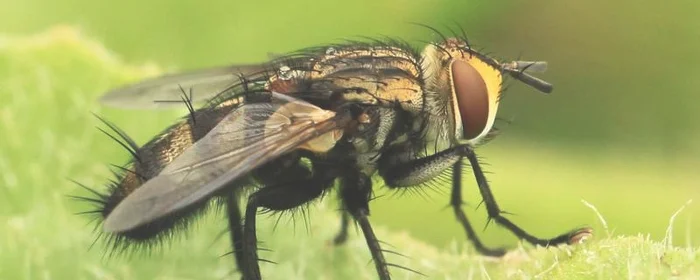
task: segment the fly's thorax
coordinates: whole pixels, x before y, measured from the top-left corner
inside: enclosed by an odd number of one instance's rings
[[[358,123],[354,131],[351,136],[351,140],[355,148],[358,153],[374,153],[378,152],[390,141],[392,137],[399,133],[396,125],[397,117],[396,109],[373,106],[366,109],[358,118]]]
[[[411,76],[417,77],[421,75],[421,70],[417,60],[411,53],[406,50],[400,48],[389,46],[363,46],[359,47],[328,47],[323,55],[315,62],[313,67],[316,77],[320,77],[329,75],[333,73],[347,69],[362,68],[396,68],[405,70]]]
[[[309,58],[308,64],[298,65],[280,65],[266,83],[264,88],[269,91],[288,95],[315,103],[325,100],[329,103],[331,107],[349,102],[367,105],[392,106],[397,103],[405,110],[416,113],[422,110],[423,103],[422,74],[417,57],[408,50],[390,46],[341,46],[329,47],[323,52],[319,52],[317,57]]]
[[[397,110],[393,108],[389,108],[374,106],[367,108],[357,119],[357,124],[349,139],[356,153],[355,160],[356,166],[366,174],[371,174],[376,168],[379,153],[383,150],[400,134],[404,134],[407,132],[401,130],[402,126],[396,123],[399,122]]]
[[[423,59],[422,68],[426,77],[426,97],[429,102],[428,109],[435,113],[448,115],[446,130],[441,132],[453,137],[453,142],[461,142],[476,143],[488,134],[493,126],[498,108],[498,102],[501,89],[502,77],[496,61],[471,49],[465,42],[454,39],[450,39],[440,44],[427,46],[423,52]]]
[[[408,51],[400,48],[388,46],[368,46],[366,47],[340,48],[329,47],[324,54],[314,63],[310,78],[313,83],[313,90],[332,92],[342,102],[352,102],[370,105],[382,105],[397,104],[407,111],[416,112],[422,110],[423,94],[421,86],[421,70],[417,58]]]
[[[310,72],[302,69],[294,69],[286,65],[282,65],[276,70],[275,74],[271,76],[265,84],[264,89],[268,91],[285,94],[293,96],[305,90],[306,81],[310,78]]]

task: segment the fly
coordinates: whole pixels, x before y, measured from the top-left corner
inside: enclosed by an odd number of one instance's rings
[[[113,135],[133,156],[131,162],[120,169],[108,192],[86,200],[97,204],[96,214],[103,219],[102,227],[116,246],[146,243],[164,237],[185,226],[214,199],[225,205],[233,254],[244,279],[261,279],[257,253],[256,214],[260,208],[272,211],[291,210],[321,198],[332,189],[336,190],[343,209],[341,229],[334,241],[339,245],[346,241],[349,222],[355,221],[363,231],[380,279],[390,279],[389,268],[368,219],[372,194],[372,176],[381,176],[389,189],[421,188],[435,183],[439,176],[451,176],[451,205],[458,220],[477,251],[488,256],[502,256],[507,250],[487,247],[480,241],[462,209],[462,169],[471,166],[490,219],[529,243],[544,246],[577,243],[593,234],[588,227],[565,232],[552,238],[540,238],[530,234],[504,216],[491,191],[473,149],[491,136],[500,98],[503,76],[509,76],[545,93],[553,91],[550,84],[529,74],[546,70],[546,63],[521,61],[502,63],[472,48],[462,36],[429,44],[420,52],[400,41],[357,42],[306,49],[259,65],[227,66],[159,77],[108,92],[101,100],[103,104],[123,108],[160,108],[185,103],[191,113],[140,147],[113,124],[104,121],[121,139]],[[242,212],[240,198],[246,199]]]

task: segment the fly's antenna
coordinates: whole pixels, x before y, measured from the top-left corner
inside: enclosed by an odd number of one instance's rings
[[[514,61],[509,63],[501,65],[506,67],[520,71],[525,71],[529,72],[542,73],[546,72],[549,64],[545,61]]]
[[[512,77],[544,93],[551,93],[553,89],[553,85],[528,73],[529,72],[544,72],[547,68],[547,62],[543,61],[513,61],[513,62],[501,64],[501,70],[507,73]]]

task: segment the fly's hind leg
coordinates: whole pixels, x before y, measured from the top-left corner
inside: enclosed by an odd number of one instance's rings
[[[238,271],[242,271],[243,267],[243,252],[242,247],[243,233],[242,216],[239,203],[241,190],[252,184],[247,177],[230,183],[216,194],[216,196],[221,198],[220,203],[225,207],[228,226],[229,236],[231,243],[232,251],[230,252],[234,257]]]
[[[331,187],[334,179],[329,171],[316,169],[312,172],[298,161],[291,166],[286,168],[279,176],[266,176],[265,168],[256,173],[257,178],[263,176],[265,184],[262,188],[249,196],[245,214],[245,222],[243,228],[243,242],[242,246],[243,256],[243,280],[254,280],[261,279],[261,275],[258,262],[256,227],[256,216],[258,208],[263,208],[273,211],[282,211],[296,208],[322,196],[325,191]]]
[[[226,208],[231,242],[233,249],[233,253],[238,269],[242,271],[243,267],[243,251],[242,247],[243,231],[242,218],[241,211],[238,204],[238,195],[236,192],[232,192],[226,196]]]
[[[543,239],[535,237],[522,229],[503,216],[494,198],[475,154],[469,145],[459,145],[425,157],[405,160],[405,150],[396,149],[385,154],[379,164],[379,172],[388,186],[393,188],[414,187],[430,180],[438,176],[448,168],[453,168],[451,205],[458,220],[476,249],[482,254],[494,256],[502,256],[506,250],[486,248],[477,237],[473,228],[468,221],[466,216],[461,208],[462,203],[461,192],[461,175],[462,159],[467,158],[471,165],[482,196],[488,212],[489,218],[510,231],[519,238],[533,244],[545,246],[576,243],[591,234],[591,229],[583,228],[570,231],[550,239]]]

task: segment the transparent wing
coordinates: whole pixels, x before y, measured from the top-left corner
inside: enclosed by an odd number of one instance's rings
[[[290,151],[314,142],[314,147],[323,147],[330,149],[338,139],[338,134],[349,122],[349,116],[321,109],[311,104],[279,94],[273,94],[273,100],[269,103],[246,104],[227,115],[214,129],[173,161],[157,176],[151,179],[128,196],[112,211],[105,221],[104,230],[110,232],[120,232],[142,225],[206,198],[229,183],[258,167]]]
[[[241,83],[240,76],[250,77],[263,76],[266,68],[262,65],[233,65],[230,66],[211,68],[161,76],[149,79],[109,91],[100,98],[101,103],[109,106],[130,109],[154,109],[171,107],[175,105],[182,106],[181,99],[184,89],[187,93],[197,92],[191,96],[193,102],[208,100],[224,90]]]

